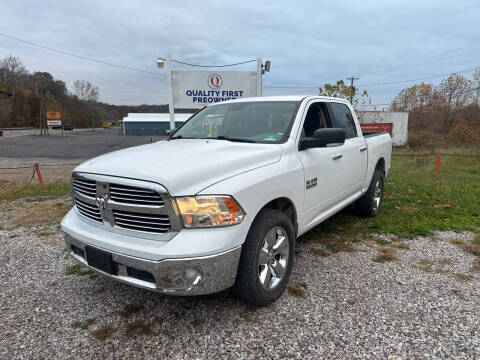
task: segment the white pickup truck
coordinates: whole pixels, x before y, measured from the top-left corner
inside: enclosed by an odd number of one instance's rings
[[[173,295],[194,295],[218,292],[232,287],[234,293],[248,303],[264,306],[276,300],[287,286],[294,261],[295,239],[354,201],[360,215],[376,217],[382,206],[384,180],[389,171],[392,145],[390,136],[385,133],[363,133],[351,105],[346,100],[325,97],[283,96],[240,99],[207,106],[195,114],[164,141],[117,151],[91,159],[78,166],[72,174],[72,194],[75,205],[61,222],[67,248],[73,258],[97,272],[124,283]]]

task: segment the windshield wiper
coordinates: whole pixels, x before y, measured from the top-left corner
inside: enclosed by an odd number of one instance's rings
[[[183,138],[182,135],[176,135],[178,136],[173,136],[168,139],[168,140],[172,140],[181,139]]]
[[[225,140],[235,142],[255,143],[256,143],[256,141],[248,139],[231,137],[222,135],[216,137],[213,139],[221,140]]]

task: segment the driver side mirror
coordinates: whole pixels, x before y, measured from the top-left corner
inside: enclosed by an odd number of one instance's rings
[[[345,130],[342,128],[323,128],[315,130],[313,134],[313,138],[305,138],[300,140],[299,150],[302,151],[311,148],[317,148],[331,146],[338,146],[342,145],[345,141]]]

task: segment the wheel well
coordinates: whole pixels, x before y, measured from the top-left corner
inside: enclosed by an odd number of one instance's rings
[[[282,197],[283,198],[278,198],[271,201],[264,206],[261,210],[265,209],[266,208],[275,209],[284,212],[290,219],[294,228],[295,234],[297,234],[298,230],[297,215],[294,204],[293,203],[290,199]]]
[[[384,158],[380,158],[377,163],[375,169],[375,170],[379,170],[383,172],[384,174],[385,172],[385,162]]]

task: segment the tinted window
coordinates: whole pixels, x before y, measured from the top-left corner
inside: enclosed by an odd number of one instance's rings
[[[337,103],[329,103],[333,118],[332,119],[332,127],[337,128],[343,128],[345,131],[346,139],[352,138],[357,136],[357,132],[354,120],[350,110],[345,104]]]
[[[327,114],[326,109],[324,103],[313,103],[309,108],[306,115],[303,127],[302,137],[312,137],[315,130],[328,127],[327,122]]]

